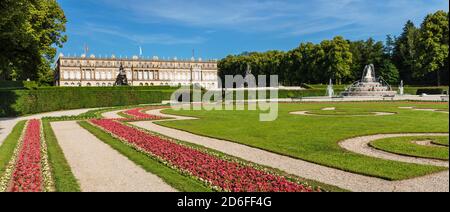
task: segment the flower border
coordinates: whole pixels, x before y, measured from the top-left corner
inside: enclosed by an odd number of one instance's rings
[[[27,120],[21,133],[21,134],[20,138],[19,138],[15,149],[11,158],[3,175],[0,179],[0,192],[7,192],[11,186],[11,184],[12,176],[16,168],[17,160],[18,160],[18,156],[22,148],[22,146],[26,130],[28,129],[29,121],[30,120]]]
[[[300,181],[300,179],[289,176],[282,175],[274,172],[265,167],[259,166],[253,163],[245,161],[245,162],[234,157],[221,155],[206,148],[193,147],[180,141],[153,133],[148,131],[122,122],[126,120],[113,120],[109,120],[118,124],[133,128],[134,129],[143,133],[149,134],[150,136],[154,136],[177,145],[202,153],[206,154],[211,157],[231,163],[235,163],[243,167],[251,168],[257,171],[263,172],[276,178],[290,182],[300,186],[302,191],[322,191],[319,187],[316,189],[306,183]],[[100,119],[88,120],[91,125],[103,131],[122,142],[124,144],[146,155],[151,157],[184,175],[191,177],[203,183],[212,189],[218,191],[224,191],[229,192],[229,191],[215,185],[210,181],[197,176],[190,172],[190,171],[178,168],[178,167],[165,159],[150,152],[122,138],[99,125],[92,122]]]

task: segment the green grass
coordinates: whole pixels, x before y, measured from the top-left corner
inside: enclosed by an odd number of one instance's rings
[[[159,122],[158,124],[202,135],[226,140],[266,150],[280,154],[347,171],[390,180],[401,180],[421,176],[440,171],[446,170],[446,168],[392,161],[374,158],[346,151],[339,146],[338,142],[348,138],[360,136],[384,133],[423,132],[448,132],[448,114],[433,112],[401,109],[397,107],[414,106],[425,106],[429,108],[448,109],[448,104],[432,103],[394,102],[385,103],[379,102],[369,102],[365,103],[319,103],[297,104],[279,104],[279,118],[273,122],[259,122],[260,111],[182,111],[164,110],[165,113],[195,117],[199,120],[191,120],[164,122]],[[397,114],[389,116],[304,116],[288,114],[294,111],[318,111],[326,107],[334,107],[338,110],[350,113],[364,113],[376,111],[392,112]]]
[[[431,142],[434,144],[438,145],[447,146],[448,148],[449,144],[449,139],[448,137],[444,138],[446,137],[442,138],[443,137],[436,139],[435,139]]]
[[[43,120],[43,128],[45,139],[47,143],[49,161],[52,168],[52,173],[55,183],[56,191],[61,192],[80,192],[81,190],[79,185],[69,166],[67,161],[61,148],[59,145],[54,133],[50,125],[50,122],[46,120]]]
[[[339,110],[332,110],[328,111],[324,110],[312,110],[307,113],[309,114],[317,115],[334,116],[350,116],[371,115],[375,115],[371,112],[365,111],[361,111],[353,110],[355,111]],[[372,111],[375,112],[382,112],[380,111]]]
[[[431,137],[418,136],[414,137],[403,137],[382,139],[371,142],[370,145],[375,148],[381,150],[397,154],[416,157],[436,159],[443,160],[449,160],[449,151],[448,147],[425,146],[412,143],[415,141],[422,141],[431,140],[433,141],[440,140],[438,141],[447,140],[448,143],[448,137]]]
[[[211,192],[212,190],[202,183],[187,176],[181,174],[175,170],[170,168],[156,160],[124,144],[119,140],[113,137],[107,133],[92,125],[87,122],[83,121],[78,124],[94,135],[99,139],[107,144],[120,153],[127,157],[136,164],[140,166],[145,170],[154,174],[158,176],[171,186],[179,191],[190,192]]]
[[[9,163],[16,147],[17,147],[18,141],[25,126],[26,122],[27,121],[19,121],[15,126],[12,131],[0,146],[0,177],[4,175],[3,174]]]

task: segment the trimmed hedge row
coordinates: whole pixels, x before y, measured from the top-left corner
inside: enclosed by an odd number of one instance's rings
[[[416,93],[416,95],[428,94],[429,95],[437,95],[442,94],[444,93],[444,89],[440,88],[427,88],[425,89],[418,89]]]
[[[20,88],[24,87],[24,83],[21,81],[10,81],[0,80],[0,88]]]
[[[137,91],[174,91],[178,89],[180,87],[162,86],[117,86],[112,87],[40,87],[35,89],[40,90],[74,90],[72,89],[81,90],[91,90],[89,91],[96,90],[104,91],[107,90],[119,90],[124,91],[122,90],[130,91],[128,90]]]
[[[85,108],[120,106],[156,103],[161,103],[161,101],[170,99],[171,90],[155,90],[113,89],[95,89],[65,88],[63,89],[48,89],[26,90],[0,90],[0,117],[19,116],[44,112]]]

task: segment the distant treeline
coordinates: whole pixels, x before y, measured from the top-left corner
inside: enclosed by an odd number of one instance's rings
[[[338,36],[331,40],[325,40],[318,44],[310,43],[301,43],[300,46],[287,52],[277,51],[270,51],[262,53],[254,52],[245,52],[239,55],[231,55],[219,61],[219,71],[222,78],[226,75],[245,75],[248,64],[254,75],[278,75],[280,83],[287,86],[295,86],[305,84],[327,83],[331,77],[337,84],[353,82],[360,79],[365,65],[374,63],[378,76],[395,86],[403,79],[406,84],[423,85],[449,85],[449,77],[448,55],[449,49],[449,13],[442,11],[438,11],[427,16],[419,28],[409,21],[405,24],[402,34],[397,37],[388,35],[385,43],[380,41],[378,42],[371,38],[365,41],[351,41]]]

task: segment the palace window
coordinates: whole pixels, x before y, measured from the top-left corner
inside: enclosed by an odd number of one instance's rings
[[[91,78],[91,72],[89,71],[85,71],[85,78],[88,80],[92,79]]]
[[[144,79],[147,80],[149,79],[149,76],[148,71],[145,71],[144,74]]]

